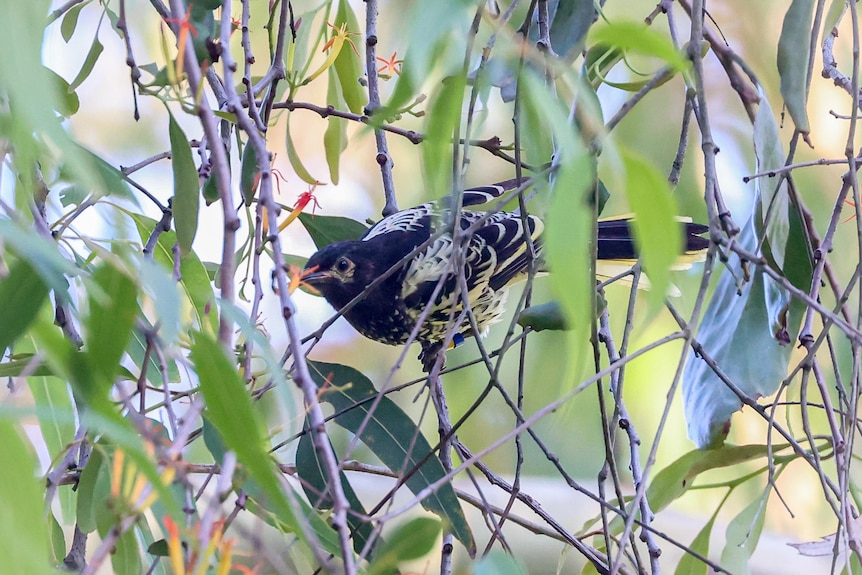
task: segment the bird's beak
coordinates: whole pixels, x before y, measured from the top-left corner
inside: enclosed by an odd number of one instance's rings
[[[303,275],[302,281],[313,286],[322,284],[327,282],[333,279],[333,273],[329,270],[322,270],[318,271],[314,271],[310,273]]]

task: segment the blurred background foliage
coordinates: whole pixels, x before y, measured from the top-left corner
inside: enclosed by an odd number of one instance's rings
[[[67,182],[69,187],[51,189],[45,220],[53,224],[69,216],[94,189],[117,184],[93,183],[92,163],[75,157],[76,142],[119,170],[170,150],[168,108],[188,140],[201,140],[201,121],[181,109],[178,98],[189,104],[188,83],[159,87],[158,98],[139,93],[133,105],[125,45],[101,2],[33,2],[6,19],[2,78],[4,152],[18,148],[14,160],[7,156],[0,192],[4,205],[3,223],[28,224],[33,189],[24,170],[27,133],[41,134],[30,150],[49,181]],[[342,121],[345,132],[336,178],[324,134],[333,123],[311,110],[274,108],[266,140],[278,182],[274,200],[290,208],[310,186],[298,174],[298,163],[316,181],[314,214],[377,221],[384,204],[374,131],[360,122]],[[398,129],[433,135],[432,113],[449,83],[461,73],[468,27],[479,2],[388,1],[379,2],[377,55],[386,60],[404,59],[397,72],[381,63],[380,99],[399,99],[399,85],[413,82],[402,109],[424,93],[426,99],[391,120]],[[836,516],[823,499],[820,475],[810,465],[794,460],[775,479],[776,492],[763,505],[763,528],[770,534],[755,545],[751,573],[787,573],[798,564],[801,573],[828,565],[783,544],[817,539],[836,531]],[[682,74],[675,74],[666,84],[648,93],[602,141],[596,172],[611,193],[602,216],[629,213],[622,148],[633,150],[666,175],[677,153],[686,92]],[[685,350],[679,339],[629,362],[626,368],[624,401],[641,440],[640,461],[656,457],[650,478],[691,450],[679,391],[667,397]],[[751,121],[713,52],[705,50],[703,79],[716,146],[717,179],[734,221],[744,224],[754,204],[754,184],[743,179],[756,173]],[[775,52],[789,1],[707,3],[708,24],[755,74],[776,115],[785,150],[795,128],[783,111]],[[135,255],[144,241],[128,211],[159,221],[161,210],[133,189],[118,195],[114,187],[109,197],[83,211],[60,236],[61,252],[83,270],[95,262],[124,269],[142,260]],[[720,505],[710,559],[724,558],[724,527],[766,492],[765,456],[706,473],[699,483],[717,484],[760,472],[736,489],[724,505],[725,489],[701,489],[687,493],[657,518],[656,527],[686,546]],[[587,320],[572,332],[546,331],[531,334],[523,361],[524,413],[533,414],[593,375]],[[569,474],[592,488],[607,455],[594,385],[532,427]],[[352,6],[362,33],[365,2],[292,2],[302,41],[292,54],[301,78],[326,65],[325,73],[295,90],[292,100],[325,107],[337,92],[342,111],[363,112],[345,91],[356,90],[326,58],[317,34],[338,35],[324,24],[335,19],[339,4]],[[61,386],[75,378],[56,371],[57,359],[51,376],[28,372],[29,390],[11,380],[2,412],[35,448],[40,476],[48,472],[81,423],[68,394],[47,393],[64,401],[48,419],[57,427],[55,438],[45,433],[45,404],[37,389]],[[397,134],[387,134],[398,205],[403,208],[447,194],[451,178],[451,132],[443,131],[439,141],[416,144]],[[392,369],[403,350],[365,340],[340,318],[313,349],[310,359],[352,366],[377,386],[423,379],[412,349],[393,377]],[[848,129],[852,103],[844,92],[817,73],[821,67],[819,49],[807,101],[811,146],[799,143],[794,163],[844,158]],[[598,506],[565,487],[545,453],[524,440],[524,489],[575,533],[598,514]],[[621,334],[631,319],[631,351],[677,331],[678,325],[668,313],[651,310],[641,295],[628,318],[629,286],[612,284],[605,291],[612,333]],[[139,66],[152,62],[164,72],[166,50],[174,59],[177,40],[150,1],[129,0],[125,3],[131,42]],[[53,108],[35,92],[18,120],[8,116],[10,94],[28,94],[27,72],[41,63],[74,86],[77,109],[60,123],[38,116]],[[249,406],[274,446],[292,437],[304,426],[303,396],[285,379],[264,400]],[[821,234],[828,223],[846,164],[795,168],[792,177]],[[692,120],[687,154],[673,193],[680,214],[705,223],[704,161],[697,126]],[[511,431],[517,422],[502,400],[492,393],[457,431],[460,441],[476,453]],[[529,573],[580,572],[584,563],[556,542],[536,546],[537,536],[516,530],[511,545]],[[501,101],[497,87],[481,89],[472,138],[481,140],[498,136],[511,145],[513,103]],[[220,206],[200,203],[193,252],[212,272],[221,261],[225,227]],[[465,413],[487,385],[487,369],[479,363],[443,376],[452,422]],[[857,221],[849,204],[834,237],[831,262],[841,286],[858,274]],[[174,390],[193,388],[201,367],[185,351],[204,345],[189,329],[189,303],[183,300],[171,353],[178,361]],[[251,75],[256,80],[268,72],[273,29],[264,28],[280,7],[250,1],[249,37],[256,56]],[[289,345],[279,297],[265,285],[258,316],[244,321],[257,326],[277,358]],[[463,184],[479,185],[513,178],[513,165],[473,147]],[[174,193],[176,160],[154,162],[134,174],[135,181],[166,205]],[[8,438],[23,436],[8,428],[0,445],[15,453],[0,498],[16,498],[11,485],[30,485],[29,451]],[[333,314],[323,299],[298,291],[293,294],[299,332],[306,336]],[[768,423],[747,408],[733,417],[728,444],[766,444]],[[420,427],[433,446],[438,424],[417,397],[421,383],[389,395]],[[53,513],[65,534],[53,556],[60,561],[68,553],[79,497],[60,485]],[[607,79],[617,84],[647,80],[664,62],[634,50],[626,64],[613,67]],[[601,3],[602,22],[640,22],[656,8],[655,0],[611,1]],[[671,275],[681,294],[671,301],[684,317],[690,317],[704,270],[702,264]],[[26,355],[46,345],[52,313],[46,299],[32,330],[16,334],[13,353]],[[837,385],[832,371],[855,375],[852,345],[843,337],[831,341],[834,365],[823,364],[830,390]],[[317,248],[303,225],[289,225],[280,235],[282,253],[307,257]],[[376,454],[346,431],[330,425],[328,432],[338,454],[351,447],[351,459],[377,464]],[[481,459],[498,474],[509,478],[516,470],[516,445],[509,441]],[[311,572],[317,558],[305,548],[283,553],[287,571],[270,562],[259,572]],[[78,278],[69,282],[76,322],[93,312],[93,285]],[[633,93],[604,83],[596,92],[606,122]],[[150,318],[160,313],[150,295],[170,271],[170,265],[134,289]],[[842,18],[834,53],[840,63],[852,62],[853,35],[849,16]],[[188,462],[223,463],[212,444],[195,441],[182,454]],[[364,503],[385,494],[373,477],[350,474]],[[578,57],[557,88],[565,112],[583,60]],[[521,361],[513,352],[503,361],[501,384],[514,393]],[[242,280],[249,257],[238,265],[238,305],[247,315],[254,287]],[[542,303],[562,296],[548,278],[535,280],[532,302]],[[243,95],[241,30],[230,35],[230,50],[239,64],[234,80]],[[494,52],[509,64],[519,48],[509,34],[500,34]],[[473,341],[447,353],[450,367],[478,357]],[[689,37],[689,20],[680,3],[667,2],[684,43]],[[239,205],[241,160],[235,144],[231,151],[233,201]],[[775,415],[798,435],[803,426],[798,410],[779,408]],[[7,232],[3,255],[8,266],[27,260]],[[500,347],[509,316],[483,340],[487,350]],[[553,208],[546,190],[531,200],[531,211],[541,214]],[[241,244],[255,220],[252,212],[239,207]],[[171,516],[169,498],[162,492],[149,515]],[[111,438],[110,455],[124,436],[113,432],[107,414],[99,432]],[[667,40],[670,34],[668,19],[659,13],[650,26]],[[280,463],[294,463],[295,441],[275,451]],[[215,336],[214,317],[190,323],[209,337]],[[457,572],[482,572],[466,558],[459,546]],[[812,410],[810,428],[826,430],[825,415]],[[495,27],[483,24],[474,45],[484,46]],[[161,460],[147,471],[153,485],[167,468]],[[551,158],[531,147],[526,160],[540,165]],[[522,22],[531,3],[521,1],[510,22]],[[628,445],[620,441],[615,455],[624,468],[628,461]],[[242,540],[257,523],[246,518],[235,535]],[[666,566],[676,567],[680,554],[667,544]],[[172,540],[165,522],[149,540]],[[431,572],[424,558],[401,571]],[[231,340],[242,343],[250,333],[231,326]],[[253,371],[270,375],[269,365],[256,356]],[[104,48],[86,71],[96,38]],[[794,384],[784,400],[799,401],[799,383]],[[272,530],[265,541],[275,550],[281,544]],[[44,15],[58,9],[59,18],[45,27]],[[470,515],[481,549],[480,518]],[[851,292],[846,306],[858,309],[858,292]],[[349,36],[364,55],[364,35]],[[9,542],[14,532],[6,519],[0,521]],[[789,364],[800,363],[804,350],[795,349]],[[38,552],[30,548],[22,561],[38,561]],[[123,362],[137,376],[131,351]],[[272,264],[267,259],[262,273],[267,285]],[[40,572],[21,561],[18,572]],[[551,150],[549,134],[524,135],[544,140]],[[353,48],[345,41],[341,54],[349,58]],[[516,302],[521,288],[514,288],[509,301]],[[158,569],[172,573],[165,559]],[[115,16],[118,2],[106,3]],[[166,422],[157,410],[149,417]],[[236,18],[242,3],[232,2]]]

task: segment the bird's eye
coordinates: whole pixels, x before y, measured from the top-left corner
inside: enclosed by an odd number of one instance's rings
[[[335,269],[340,273],[345,273],[349,271],[352,267],[351,261],[345,257],[340,257],[337,261],[335,265]]]

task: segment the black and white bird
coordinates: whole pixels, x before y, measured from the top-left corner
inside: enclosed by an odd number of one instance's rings
[[[307,262],[303,280],[319,291],[339,311],[365,291],[364,297],[343,314],[348,322],[365,337],[390,345],[405,344],[427,306],[431,305],[415,337],[423,346],[422,360],[427,370],[433,358],[431,352],[437,349],[451,327],[451,317],[458,318],[463,308],[464,297],[458,288],[459,274],[454,262],[459,262],[465,279],[468,300],[480,332],[500,320],[503,313],[510,285],[526,278],[531,258],[526,237],[530,236],[536,258],[541,258],[543,222],[537,216],[506,212],[487,213],[467,210],[460,211],[459,224],[462,231],[481,221],[463,241],[460,258],[455,257],[459,248],[450,233],[440,234],[406,261],[406,257],[442,229],[451,218],[448,202],[443,199],[400,211],[381,219],[358,240],[334,242],[315,253]],[[598,225],[598,259],[636,259],[635,247],[626,219],[600,221]],[[518,185],[516,179],[498,184],[464,190],[462,205],[466,207],[486,204]],[[706,226],[688,223],[684,229],[687,251],[701,250],[708,246],[708,240],[698,236],[707,230]],[[472,335],[471,327],[465,324],[455,330],[456,339]],[[366,291],[370,284],[396,266],[396,270],[374,288]]]

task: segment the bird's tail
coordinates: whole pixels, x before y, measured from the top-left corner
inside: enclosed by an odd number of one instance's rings
[[[636,260],[638,256],[630,225],[631,217],[618,217],[598,221],[598,231],[597,260]],[[683,235],[684,243],[684,253],[681,260],[698,261],[704,257],[704,251],[709,247],[709,239],[701,236],[709,230],[708,226],[691,222],[689,218],[680,218],[680,231]],[[694,260],[690,258],[684,256],[694,256]]]

